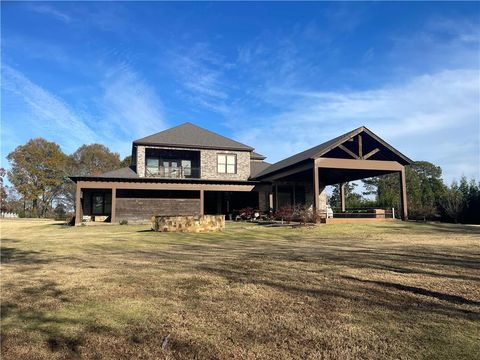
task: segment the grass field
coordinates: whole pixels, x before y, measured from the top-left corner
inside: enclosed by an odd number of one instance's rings
[[[171,234],[150,232],[147,226],[114,226],[66,227],[54,222],[27,220],[1,221],[1,268],[2,359],[118,358],[135,359],[165,358],[238,359],[478,359],[480,352],[480,228],[437,224],[391,223],[364,225],[327,225],[302,229],[268,228],[243,223],[227,224],[226,232],[211,234]]]

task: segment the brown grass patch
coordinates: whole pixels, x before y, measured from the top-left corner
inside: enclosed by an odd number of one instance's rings
[[[64,227],[57,223],[22,220],[2,221],[2,282],[1,287],[2,359],[141,358],[276,359],[280,358],[349,359],[477,359],[480,352],[480,227],[406,223],[326,225],[301,229],[268,228],[242,223],[229,223],[225,232],[213,234],[169,234],[149,232],[146,226]]]

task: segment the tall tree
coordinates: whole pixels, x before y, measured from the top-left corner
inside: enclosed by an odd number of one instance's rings
[[[120,165],[122,167],[127,167],[131,165],[131,161],[132,159],[131,155],[126,156],[121,162]]]
[[[96,175],[119,168],[121,164],[119,153],[113,152],[105,146],[100,144],[81,145],[71,156],[72,165],[75,171],[75,175]]]
[[[355,191],[357,184],[352,182],[345,183],[345,202],[346,208],[352,209],[357,208],[364,207],[364,200],[361,195]],[[336,208],[341,208],[340,189],[340,184],[335,185],[331,195],[329,199],[329,203],[331,207]]]
[[[88,145],[82,145],[69,157],[67,165],[67,175],[83,176],[96,175],[122,167],[119,154],[110,150],[109,148],[101,144],[90,144]],[[62,199],[68,210],[74,208],[75,198],[75,185],[68,179],[65,184]]]
[[[411,165],[406,167],[406,181],[409,212],[412,217],[433,218],[439,214],[438,210],[445,187],[441,178],[442,172],[440,167],[425,161],[418,161]],[[366,190],[366,194],[375,194],[378,206],[400,208],[399,178],[398,174],[391,174],[363,180]]]
[[[32,203],[32,212],[34,216],[44,216],[55,198],[61,191],[64,183],[65,168],[67,161],[67,156],[63,153],[58,144],[46,140],[42,138],[30,139],[25,145],[18,146],[15,150],[8,154],[7,158],[11,163],[11,168],[8,172],[8,178],[23,199]]]

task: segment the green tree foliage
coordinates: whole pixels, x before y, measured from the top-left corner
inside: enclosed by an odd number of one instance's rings
[[[120,167],[124,168],[122,167],[127,167],[131,165],[131,159],[132,161],[131,155],[126,156],[122,161],[121,160]]]
[[[439,210],[440,200],[445,190],[445,186],[442,180],[442,171],[440,167],[425,161],[418,161],[411,165],[406,167],[406,179],[409,216],[414,218],[433,219],[439,217]],[[398,174],[391,174],[363,180],[366,190],[365,194],[375,194],[378,206],[400,208],[400,180]]]
[[[458,222],[480,224],[480,182],[476,183],[473,179],[469,182],[465,176],[462,176],[459,183],[455,182],[447,189],[441,201],[441,204],[444,211],[453,221]]]
[[[345,203],[347,209],[355,209],[362,208],[366,207],[370,205],[370,203],[362,197],[362,195],[356,192],[357,183],[348,182],[350,183],[345,183]],[[340,184],[335,185],[331,195],[329,199],[329,203],[332,208],[337,208],[337,209],[341,208]]]
[[[32,205],[32,216],[45,216],[54,199],[61,193],[64,182],[65,170],[67,162],[67,157],[56,143],[48,141],[42,138],[37,138],[29,141],[24,145],[18,146],[15,150],[8,154],[7,158],[11,164],[11,168],[8,172],[8,178],[19,194],[23,197],[24,201],[30,201]]]

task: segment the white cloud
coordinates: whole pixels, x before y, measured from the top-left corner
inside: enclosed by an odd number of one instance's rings
[[[27,9],[34,12],[41,14],[48,15],[52,17],[65,23],[70,23],[72,19],[68,14],[57,9],[45,3],[42,3],[36,2],[34,3],[30,3],[27,5]]]
[[[107,73],[102,83],[103,95],[101,102],[101,106],[106,116],[104,120],[104,128],[108,129],[112,136],[117,136],[132,140],[135,138],[146,136],[164,129],[165,124],[161,101],[156,94],[153,88],[136,72],[129,65],[122,65],[113,68]]]
[[[43,136],[61,143],[65,150],[70,151],[75,150],[77,146],[84,143],[93,142],[97,139],[97,135],[75,112],[72,108],[61,99],[52,94],[48,91],[32,82],[24,75],[20,72],[6,65],[2,65],[2,90],[8,92],[7,95],[13,95],[13,99],[18,100],[27,107],[22,109],[22,114],[20,118],[9,118],[10,114],[2,114],[2,134],[4,134],[4,129],[15,129],[18,131],[28,132],[29,136]],[[5,106],[8,106],[8,99],[3,98],[2,113]]]
[[[270,160],[275,161],[320,143],[364,124],[413,159],[430,161],[442,165],[447,182],[464,174],[471,177],[479,177],[479,97],[479,70],[450,70],[412,78],[406,83],[367,91],[345,92],[306,92],[290,90],[278,90],[270,92],[269,97],[283,99],[287,97],[294,99],[287,111],[272,116],[255,119],[258,125],[251,128],[243,128],[239,136],[242,141],[252,144],[256,144],[259,151],[271,156]],[[465,144],[470,145],[465,150]]]

